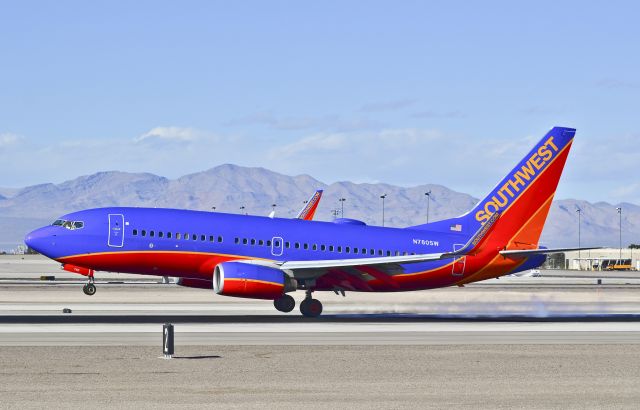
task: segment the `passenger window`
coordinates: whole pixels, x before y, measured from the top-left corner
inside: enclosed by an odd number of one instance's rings
[[[189,234],[187,233],[186,232],[183,236],[184,240],[189,240]]]
[[[321,251],[325,251],[326,249],[326,245],[321,245],[320,248]]]
[[[235,245],[236,244],[239,244],[239,239],[237,236],[234,240]]]
[[[250,243],[252,244],[250,245],[255,245],[256,244],[256,240],[255,239],[251,239]]]
[[[260,239],[258,242],[259,247],[260,246],[263,246],[264,244],[264,240]]]
[[[146,236],[146,231],[144,230],[141,231],[141,236],[144,236],[142,237]]]
[[[375,250],[374,249],[370,249],[370,255],[375,255]]]
[[[155,233],[152,229],[149,233],[150,238],[151,237],[154,237],[155,235]]]
[[[305,243],[304,242],[303,247],[306,251],[308,249],[308,245],[309,244]]]
[[[167,233],[166,237],[170,239],[172,238],[172,234],[171,232],[167,232]]]
[[[274,246],[276,247],[280,247],[280,242],[281,241],[277,240],[275,241],[274,242]]]
[[[353,248],[353,253],[356,254],[358,254],[358,248],[353,247],[355,248]]]
[[[295,242],[294,247],[295,249],[299,249],[300,248],[300,244],[299,242]]]
[[[201,241],[205,241],[206,240],[206,236],[205,235],[201,235],[200,238]]]
[[[314,250],[317,250],[317,244],[313,244],[312,249],[312,250],[316,251]]]
[[[334,246],[332,245],[329,246],[329,251],[332,252],[334,251]]]
[[[378,254],[379,256],[383,256],[383,251],[382,250],[378,250]]]
[[[243,238],[242,242],[245,246],[246,244],[247,246],[248,242],[247,238]]]
[[[180,233],[176,233],[175,236],[175,238],[179,240],[180,238],[181,240],[181,235]]]
[[[218,236],[218,238],[217,238],[219,243],[222,243],[223,242],[223,238],[222,236]]]
[[[362,248],[361,250],[362,252],[361,253],[366,255],[367,251],[366,248]]]
[[[395,256],[400,256],[400,251],[395,251]]]
[[[193,241],[197,240],[197,235],[196,234],[192,234],[192,240],[195,240]]]
[[[391,251],[387,250],[386,252],[386,256],[391,256]]]
[[[271,245],[271,240],[267,240],[267,241],[266,243],[269,248]]]
[[[137,229],[133,229],[132,235],[133,234],[135,236],[139,235],[138,234],[138,233]]]
[[[212,242],[214,242],[214,238],[215,239],[213,235],[210,235],[209,237],[209,241]]]
[[[345,253],[350,253],[350,247],[348,246],[346,247],[345,248]]]
[[[342,252],[342,247],[340,246],[337,247],[337,252],[340,253]]]
[[[158,235],[159,238],[163,238],[164,236],[164,234],[161,230],[160,232],[159,230]]]
[[[285,242],[285,248],[288,248],[286,249],[290,248],[290,242],[286,241],[288,242]]]

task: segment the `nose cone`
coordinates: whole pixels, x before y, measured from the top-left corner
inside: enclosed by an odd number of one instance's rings
[[[49,227],[45,227],[34,230],[26,235],[24,241],[27,246],[32,249],[46,256],[50,255],[52,248],[54,244],[54,236],[50,231]]]

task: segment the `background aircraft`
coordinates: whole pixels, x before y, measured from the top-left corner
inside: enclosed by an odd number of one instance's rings
[[[545,261],[545,253],[561,251],[538,248],[538,241],[575,134],[574,128],[554,127],[495,188],[469,212],[459,217],[401,229],[369,226],[360,221],[342,218],[326,222],[170,209],[117,207],[85,210],[64,215],[51,225],[32,232],[24,239],[27,245],[47,256],[72,268],[180,277],[179,285],[213,290],[220,295],[273,300],[275,308],[285,313],[294,309],[295,302],[288,292],[304,289],[306,297],[299,307],[304,316],[318,316],[322,311],[322,304],[311,296],[314,291],[406,291],[466,284],[538,267]]]

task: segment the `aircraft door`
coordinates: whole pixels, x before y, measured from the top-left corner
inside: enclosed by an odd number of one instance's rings
[[[455,276],[462,276],[464,273],[466,262],[466,256],[462,256],[462,257],[455,259],[455,260],[452,267],[452,275]],[[454,252],[461,249],[465,245],[463,244],[454,244],[453,246],[453,250]]]
[[[283,239],[280,237],[273,237],[272,240],[271,252],[273,256],[280,256],[283,254],[284,244]]]
[[[109,223],[108,242],[108,246],[113,247],[123,247],[124,239],[124,216],[121,214],[109,214],[108,217]]]

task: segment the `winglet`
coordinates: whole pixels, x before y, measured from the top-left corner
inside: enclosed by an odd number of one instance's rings
[[[316,190],[312,196],[311,196],[302,210],[301,210],[296,218],[304,220],[312,220],[314,216],[318,206],[324,190]]]

